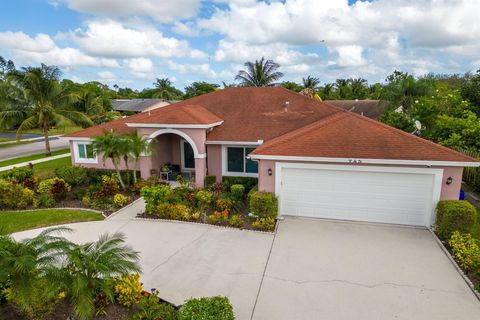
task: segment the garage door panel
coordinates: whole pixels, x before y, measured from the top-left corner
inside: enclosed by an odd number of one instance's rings
[[[316,169],[294,168],[282,168],[280,174],[280,208],[281,214],[301,216],[391,223],[415,225],[425,225],[431,206],[433,193],[434,175],[406,173]]]

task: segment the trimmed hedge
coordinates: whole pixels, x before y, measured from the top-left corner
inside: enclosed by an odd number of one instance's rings
[[[232,185],[239,184],[243,185],[245,188],[245,192],[248,192],[247,193],[256,186],[258,182],[258,178],[250,177],[237,177],[223,176],[222,178],[222,182],[227,189],[228,191]]]
[[[232,305],[227,297],[220,296],[211,297],[195,298],[187,300],[181,308],[178,313],[178,320],[234,320],[235,318]]]
[[[467,201],[453,200],[443,200],[438,203],[437,207],[436,228],[436,232],[440,239],[445,240],[449,240],[453,232],[457,231],[461,233],[469,233],[471,232],[476,220],[476,210],[474,206]]]
[[[204,180],[204,186],[207,190],[208,189],[216,182],[216,176],[212,175],[207,175]]]
[[[238,201],[242,200],[244,196],[245,192],[245,188],[243,185],[239,184],[235,184],[230,187],[230,191],[233,198]]]
[[[252,189],[248,195],[248,208],[250,212],[256,215],[260,218],[276,218],[278,213],[278,201],[274,194],[269,192],[259,192]]]

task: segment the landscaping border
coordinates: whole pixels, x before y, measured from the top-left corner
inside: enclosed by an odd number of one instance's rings
[[[480,301],[480,294],[475,288],[475,287],[471,281],[459,266],[448,250],[442,242],[431,228],[427,229],[429,230],[437,243],[460,275],[467,284],[478,300]]]
[[[15,212],[26,212],[35,211],[54,210],[77,210],[88,211],[99,214],[104,215],[103,211],[87,208],[73,207],[53,207],[49,208],[40,208],[32,209],[12,210],[0,210],[0,215],[2,211]]]
[[[277,219],[275,222],[275,227],[273,232],[264,231],[258,230],[246,229],[228,226],[218,225],[211,224],[191,221],[186,221],[169,219],[157,218],[151,218],[135,217],[134,220],[145,221],[170,222],[169,223],[191,224],[202,225],[225,229],[234,229],[240,231],[245,231],[259,233],[264,234],[275,235],[276,233],[279,221]]]

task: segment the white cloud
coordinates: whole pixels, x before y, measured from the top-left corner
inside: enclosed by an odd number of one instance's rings
[[[15,32],[8,31],[4,32],[0,32],[0,47],[19,50],[37,52],[47,52],[55,48],[55,44],[53,40],[48,35],[41,33],[38,34],[33,38],[26,34],[22,32]]]
[[[127,27],[116,21],[112,20],[88,21],[85,30],[81,29],[76,30],[67,35],[60,35],[69,38],[78,44],[82,50],[91,55],[116,58],[130,58],[137,57],[156,56],[164,58],[174,57],[182,57],[203,58],[207,55],[201,51],[190,48],[188,42],[171,37],[166,37],[156,29],[150,26],[140,25]]]
[[[227,80],[233,79],[234,73],[230,70],[223,70],[219,72],[212,70],[210,64],[180,64],[172,61],[168,61],[167,64],[170,70],[176,71],[181,74],[188,74],[200,76],[207,79],[214,80],[224,80],[229,79]]]
[[[101,71],[96,74],[98,75],[100,79],[105,80],[110,80],[115,79],[115,76],[113,72],[107,71]]]
[[[154,68],[153,63],[150,59],[146,58],[134,58],[126,61],[126,63],[128,67],[132,72],[137,73],[150,73],[154,71]]]
[[[344,67],[361,66],[366,63],[362,55],[363,48],[359,46],[355,45],[346,45],[344,46],[339,46],[335,48],[336,53],[337,51],[338,57],[337,62],[338,66]]]
[[[200,6],[200,0],[136,0],[132,1],[126,0],[63,0],[71,8],[81,12],[90,13],[102,16],[115,17],[147,16],[161,22],[168,22],[180,19],[188,18],[196,15]],[[49,0],[58,4],[59,0]]]

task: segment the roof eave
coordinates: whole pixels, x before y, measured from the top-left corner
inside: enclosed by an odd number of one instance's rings
[[[456,161],[421,160],[386,159],[349,158],[343,158],[321,157],[299,156],[271,155],[251,154],[248,157],[255,160],[269,160],[290,161],[313,162],[343,163],[355,165],[356,164],[373,164],[396,165],[410,165],[433,166],[465,167],[480,167],[480,162]]]
[[[141,123],[127,123],[125,124],[129,127],[138,128],[178,128],[199,129],[209,129],[220,125],[225,121],[221,121],[217,122],[208,124],[163,124]]]

